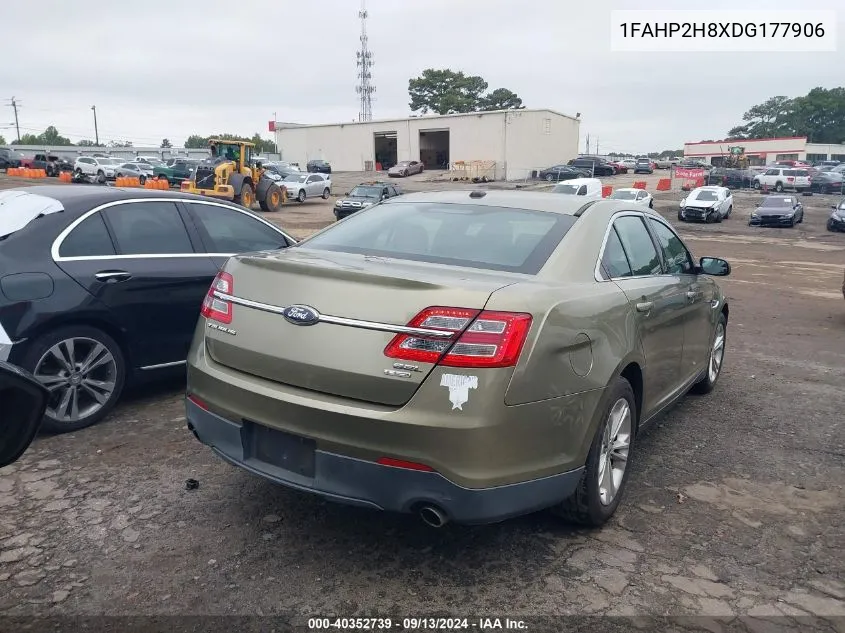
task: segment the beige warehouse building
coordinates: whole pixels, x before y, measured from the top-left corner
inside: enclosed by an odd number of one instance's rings
[[[448,115],[414,116],[408,118],[319,125],[304,125],[280,122],[274,124],[277,144],[283,160],[298,163],[304,167],[309,160],[322,159],[331,163],[333,171],[370,171],[380,164],[384,170],[403,160],[421,160],[427,169],[446,169],[457,162],[485,161],[492,164],[496,179],[520,179],[530,175],[531,171],[566,162],[577,156],[580,128],[580,119],[547,109],[522,109]]]

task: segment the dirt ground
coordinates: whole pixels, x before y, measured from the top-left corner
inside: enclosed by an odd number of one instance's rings
[[[677,222],[678,193],[658,193],[656,208],[677,227],[696,255],[722,256],[733,263],[733,275],[721,281],[731,300],[726,366],[716,391],[707,397],[688,396],[640,439],[626,498],[611,524],[598,531],[575,530],[543,512],[494,526],[427,528],[415,517],[387,515],[336,505],[273,485],[221,462],[185,429],[181,381],[155,385],[129,397],[112,416],[95,427],[69,435],[39,438],[18,464],[0,470],[0,614],[8,616],[61,615],[182,615],[409,616],[526,617],[539,615],[706,616],[712,619],[673,620],[674,629],[722,631],[735,614],[768,619],[746,622],[747,630],[845,630],[845,431],[845,302],[841,290],[845,268],[845,234],[828,233],[824,225],[835,197],[805,196],[806,222],[791,230],[747,227],[748,215],[761,194],[736,192],[733,217],[721,224],[689,225]],[[332,200],[290,205],[271,219],[302,237],[331,221]],[[455,186],[459,183],[427,182],[428,174],[401,182],[407,191]],[[362,174],[335,174],[335,193],[343,193],[362,178]],[[611,621],[626,629],[648,626],[631,618]],[[185,490],[188,477],[201,482],[196,490]],[[565,630],[559,624],[527,630]],[[613,179],[630,187],[631,176]]]

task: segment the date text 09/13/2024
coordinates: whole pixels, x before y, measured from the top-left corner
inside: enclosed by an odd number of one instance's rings
[[[309,631],[333,630],[384,631],[399,631],[468,630],[487,631],[510,630],[527,631],[528,627],[524,621],[519,619],[492,617],[464,618],[423,617],[385,618],[323,618],[317,617],[308,619],[307,624]]]

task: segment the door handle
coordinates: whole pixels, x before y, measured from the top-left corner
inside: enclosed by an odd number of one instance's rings
[[[111,271],[102,271],[95,273],[95,278],[99,281],[112,283],[127,280],[131,278],[131,274],[128,271],[115,270]]]
[[[638,312],[646,313],[650,312],[654,305],[654,303],[649,301],[650,302],[640,302],[636,304],[636,308]]]

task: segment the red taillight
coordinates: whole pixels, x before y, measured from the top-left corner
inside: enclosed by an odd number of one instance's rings
[[[413,462],[387,457],[382,457],[377,460],[377,464],[393,467],[428,472],[434,472],[434,469],[424,464]]]
[[[209,408],[207,404],[204,401],[193,394],[187,395],[187,399],[200,408],[207,411]]]
[[[201,315],[206,318],[211,319],[226,324],[230,324],[232,320],[232,303],[215,296],[215,291],[225,294],[231,294],[233,291],[233,278],[231,274],[224,272],[219,272],[212,283],[202,304]]]
[[[454,336],[447,339],[440,339],[419,335],[399,334],[389,343],[384,352],[386,356],[407,361],[434,363],[449,367],[482,368],[509,367],[515,365],[526,339],[532,320],[532,315],[521,313],[482,311],[460,308],[430,307],[420,312],[407,326],[454,332]]]

